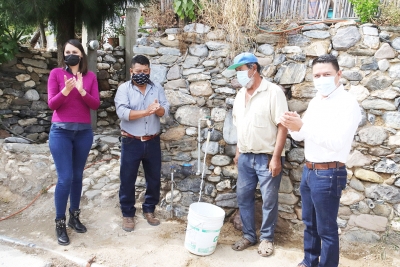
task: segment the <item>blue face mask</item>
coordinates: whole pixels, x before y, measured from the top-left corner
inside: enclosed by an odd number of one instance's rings
[[[336,75],[334,76],[324,77],[320,77],[316,79],[314,77],[314,85],[315,87],[322,96],[329,96],[337,87],[335,81],[335,79]]]
[[[244,87],[246,87],[246,85],[250,82],[253,77],[255,73],[255,71],[251,77],[248,76],[248,71],[250,70],[245,70],[243,71],[237,71],[237,79],[239,83],[240,84]]]

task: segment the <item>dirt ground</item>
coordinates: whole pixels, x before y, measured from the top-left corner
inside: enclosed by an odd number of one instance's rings
[[[79,234],[68,229],[71,242],[70,246],[61,246],[57,244],[54,231],[54,215],[53,194],[49,193],[40,197],[30,208],[11,218],[0,222],[0,238],[5,237],[37,245],[33,248],[0,240],[0,244],[15,248],[26,254],[43,259],[51,266],[85,266],[87,261],[95,257],[95,263],[91,266],[128,267],[155,266],[175,266],[212,267],[275,266],[294,267],[302,260],[302,239],[301,235],[289,230],[285,232],[276,234],[276,247],[274,255],[265,259],[257,254],[257,245],[244,251],[238,252],[231,250],[230,245],[241,236],[241,232],[234,229],[232,224],[227,221],[222,228],[217,247],[214,253],[208,256],[198,256],[190,253],[185,249],[184,244],[186,225],[185,221],[173,219],[163,219],[161,225],[155,227],[148,224],[143,218],[139,209],[136,218],[137,224],[135,230],[129,233],[121,229],[121,218],[117,196],[104,200],[83,201],[81,219],[88,228],[88,232],[84,234]],[[393,266],[400,267],[400,255],[397,246],[387,242],[375,244],[350,244],[341,242],[341,257],[339,267],[380,267]],[[0,215],[1,219],[28,204],[19,197],[11,202],[0,201]],[[165,213],[165,209],[160,209],[158,214]]]

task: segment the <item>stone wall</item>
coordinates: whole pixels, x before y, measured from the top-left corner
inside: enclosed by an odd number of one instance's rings
[[[359,26],[350,21],[329,26],[324,24],[305,26],[302,31],[289,34],[283,46],[279,36],[263,33],[257,36],[258,47],[255,53],[262,67],[262,75],[287,90],[289,109],[302,114],[315,93],[312,81],[311,60],[319,55],[330,53],[338,56],[340,66],[343,71],[342,82],[347,90],[358,99],[363,117],[354,139],[352,151],[347,163],[348,173],[348,186],[342,195],[338,223],[346,238],[350,240],[377,241],[382,233],[390,228],[400,232],[400,112],[399,108],[400,96],[400,30],[392,27],[379,28],[372,25]],[[184,216],[189,205],[197,200],[200,184],[200,176],[195,174],[187,175],[179,168],[184,163],[192,163],[193,172],[197,172],[197,127],[199,119],[209,116],[215,121],[207,156],[203,200],[220,205],[231,215],[237,206],[235,188],[238,173],[233,161],[237,140],[235,128],[232,124],[232,106],[236,93],[240,86],[235,78],[235,72],[226,70],[231,63],[231,56],[226,34],[222,29],[212,30],[205,25],[188,25],[183,29],[166,29],[167,37],[141,37],[133,49],[136,54],[144,54],[151,59],[152,66],[151,79],[162,83],[171,106],[171,116],[162,122],[162,208],[171,199],[171,187],[170,178],[171,166],[175,167],[175,180],[174,201]],[[119,81],[112,72],[115,66],[99,64],[99,81],[102,98],[102,109],[99,113],[99,124],[105,127],[98,135],[88,161],[107,160],[119,156],[117,136],[118,130],[112,97]],[[285,148],[287,154],[279,197],[279,217],[294,226],[301,225],[301,208],[299,186],[304,159],[303,144],[294,142],[288,137]],[[109,163],[85,170],[84,193],[88,198],[107,197],[117,192],[118,175],[118,162],[112,159]],[[143,173],[141,170],[138,182],[138,199],[143,200]],[[202,122],[201,139],[202,160],[205,150],[205,139],[207,130]],[[5,177],[13,176],[5,171]]]
[[[25,47],[20,47],[20,51],[13,60],[7,63],[0,65],[0,117],[4,125],[10,129],[17,135],[21,135],[36,142],[45,142],[48,138],[48,134],[51,123],[51,119],[52,111],[48,108],[47,101],[47,83],[50,70],[58,66],[57,61],[57,53],[44,51],[35,50]],[[101,99],[101,104],[97,114],[98,116],[97,126],[101,127],[115,124],[116,116],[113,98],[118,85],[125,80],[125,72],[124,51],[121,47],[113,48],[109,47],[107,51],[100,50],[97,52],[98,80]],[[10,137],[10,133],[4,129],[0,129],[0,138]]]

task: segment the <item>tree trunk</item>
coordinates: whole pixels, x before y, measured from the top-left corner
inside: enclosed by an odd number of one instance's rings
[[[42,48],[46,48],[47,46],[47,40],[45,34],[45,27],[43,22],[40,22],[39,25],[39,27],[41,39]]]
[[[65,11],[62,19],[57,21],[56,30],[57,32],[56,37],[57,47],[58,63],[60,67],[62,65],[63,57],[63,46],[69,39],[73,39],[75,36],[75,3],[70,3],[73,1],[65,1],[60,7],[60,9]]]
[[[40,35],[40,31],[41,30],[37,29],[34,34],[30,41],[30,45],[33,49],[34,48],[39,39]]]

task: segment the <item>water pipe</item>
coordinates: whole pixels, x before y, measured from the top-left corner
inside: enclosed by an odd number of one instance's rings
[[[196,175],[200,175],[201,173],[201,134],[201,122],[205,120],[209,129],[209,133],[211,132],[214,126],[214,124],[210,117],[211,116],[206,116],[206,118],[200,118],[198,121],[198,152],[197,163],[198,163]]]

